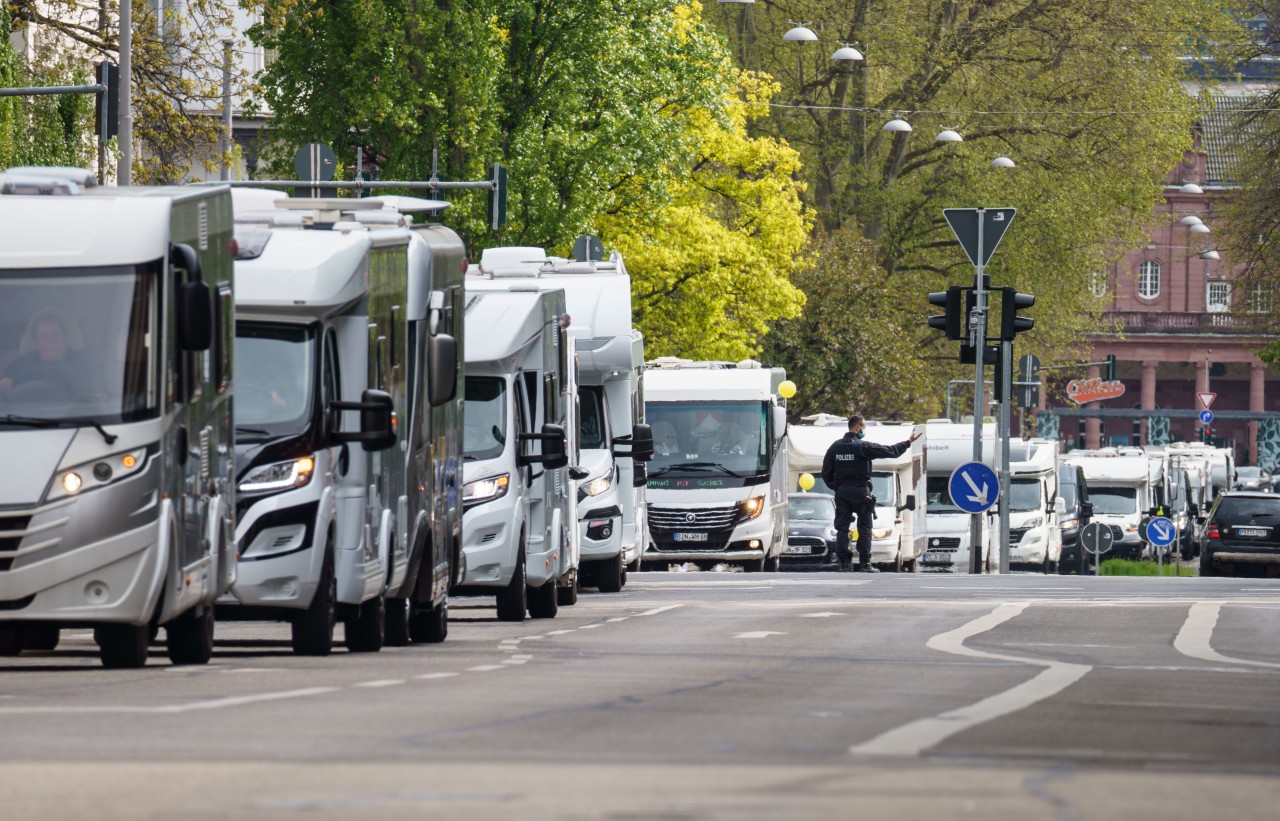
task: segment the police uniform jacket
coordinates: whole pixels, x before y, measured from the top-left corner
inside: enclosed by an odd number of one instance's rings
[[[856,439],[852,431],[831,445],[824,457],[822,475],[824,481],[834,492],[843,488],[870,493],[870,479],[873,459],[898,457],[910,447],[910,440],[888,446]]]

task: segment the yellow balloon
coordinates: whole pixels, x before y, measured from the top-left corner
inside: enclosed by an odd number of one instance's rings
[[[798,483],[800,488],[805,491],[811,490],[815,485],[815,479],[813,475],[809,473],[803,473],[799,476]]]
[[[790,399],[796,394],[797,390],[795,383],[790,380],[785,380],[778,386],[778,394],[785,399]]]

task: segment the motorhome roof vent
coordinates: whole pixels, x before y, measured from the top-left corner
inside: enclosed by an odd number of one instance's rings
[[[820,413],[812,415],[800,417],[802,421],[810,423],[815,426],[831,426],[847,424],[847,417],[824,413]]]
[[[235,260],[240,261],[256,259],[260,257],[273,234],[268,228],[260,226],[241,226],[236,227],[235,234],[236,249]]]
[[[76,195],[83,188],[95,187],[97,181],[92,171],[71,167],[50,167],[26,166],[12,168],[0,173],[0,194],[19,195]]]
[[[758,361],[751,359],[746,359],[736,363],[736,367],[739,369],[758,369],[762,368],[762,364]]]

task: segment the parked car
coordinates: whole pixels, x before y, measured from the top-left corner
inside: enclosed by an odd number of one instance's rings
[[[1273,493],[1254,492],[1229,492],[1219,496],[1207,518],[1200,562],[1202,576],[1238,575],[1243,567],[1257,567],[1265,571],[1280,569],[1280,496]]]
[[[1256,466],[1243,466],[1236,469],[1235,478],[1233,489],[1239,491],[1256,491],[1269,492],[1273,491],[1272,477],[1269,473]]]
[[[836,551],[836,530],[833,525],[835,513],[833,496],[821,493],[790,493],[788,497],[788,541],[781,557],[780,570],[839,570],[839,561]]]
[[[1087,483],[1081,466],[1070,464],[1060,464],[1058,469],[1059,477],[1059,499],[1063,501],[1064,509],[1060,511],[1059,519],[1062,546],[1058,566],[1060,574],[1084,574],[1089,568],[1088,555],[1082,548],[1079,539],[1080,532],[1089,522],[1093,513],[1093,507],[1089,500]]]

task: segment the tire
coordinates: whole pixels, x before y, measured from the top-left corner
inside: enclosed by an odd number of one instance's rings
[[[105,624],[95,628],[94,635],[100,649],[100,660],[106,669],[131,669],[144,667],[148,659],[149,636],[149,625]]]
[[[307,609],[294,618],[292,625],[292,649],[295,654],[307,656],[326,656],[331,653],[336,622],[336,581],[332,556],[326,556],[315,596]]]
[[[625,588],[628,578],[628,574],[629,572],[627,568],[629,566],[625,566],[621,575],[621,585]]]
[[[52,626],[40,626],[36,627],[25,627],[24,649],[40,651],[54,651],[60,642],[60,629]]]
[[[918,557],[902,564],[902,572],[913,573],[917,572],[918,562]]]
[[[554,619],[558,612],[557,586],[554,580],[549,580],[540,587],[529,589],[527,595],[528,612],[533,619]]]
[[[636,558],[626,565],[626,571],[631,572],[640,572],[641,568],[641,560],[638,554]]]
[[[345,644],[350,652],[365,653],[380,652],[384,643],[386,616],[385,600],[382,594],[378,594],[360,605],[354,618],[345,621]]]
[[[526,565],[524,545],[524,537],[522,532],[515,570],[512,579],[508,586],[497,594],[497,616],[500,621],[515,622],[523,622],[528,606],[528,600],[526,582]]]
[[[412,639],[409,621],[411,607],[408,599],[402,598],[385,599],[385,623],[384,642],[385,646],[401,647],[409,645]]]
[[[765,564],[765,559],[760,559],[758,560],[751,560],[743,562],[742,565],[744,572],[749,573],[763,572]]]
[[[25,646],[25,627],[0,627],[0,657],[15,657],[21,654]]]
[[[599,591],[603,593],[616,593],[622,590],[622,575],[624,571],[621,553],[604,561],[595,563],[595,577]]]
[[[780,556],[774,555],[763,560],[763,572],[780,572]]]
[[[412,613],[409,619],[409,634],[414,642],[423,643],[441,643],[446,639],[448,632],[448,609],[447,602],[443,602],[434,608],[419,610]]]
[[[213,654],[215,621],[213,606],[204,606],[188,611],[166,625],[166,646],[168,657],[173,665],[203,665],[209,662]]]
[[[573,571],[571,583],[569,586],[557,586],[557,593],[558,604],[561,606],[571,606],[577,603],[579,590],[579,581],[577,571]]]
[[[1218,569],[1213,563],[1213,558],[1211,553],[1202,553],[1200,561],[1200,571],[1199,575],[1202,577],[1213,577],[1222,575]]]
[[[1042,574],[1049,574],[1055,571],[1054,564],[1051,560],[1048,551],[1047,551],[1039,569]]]

